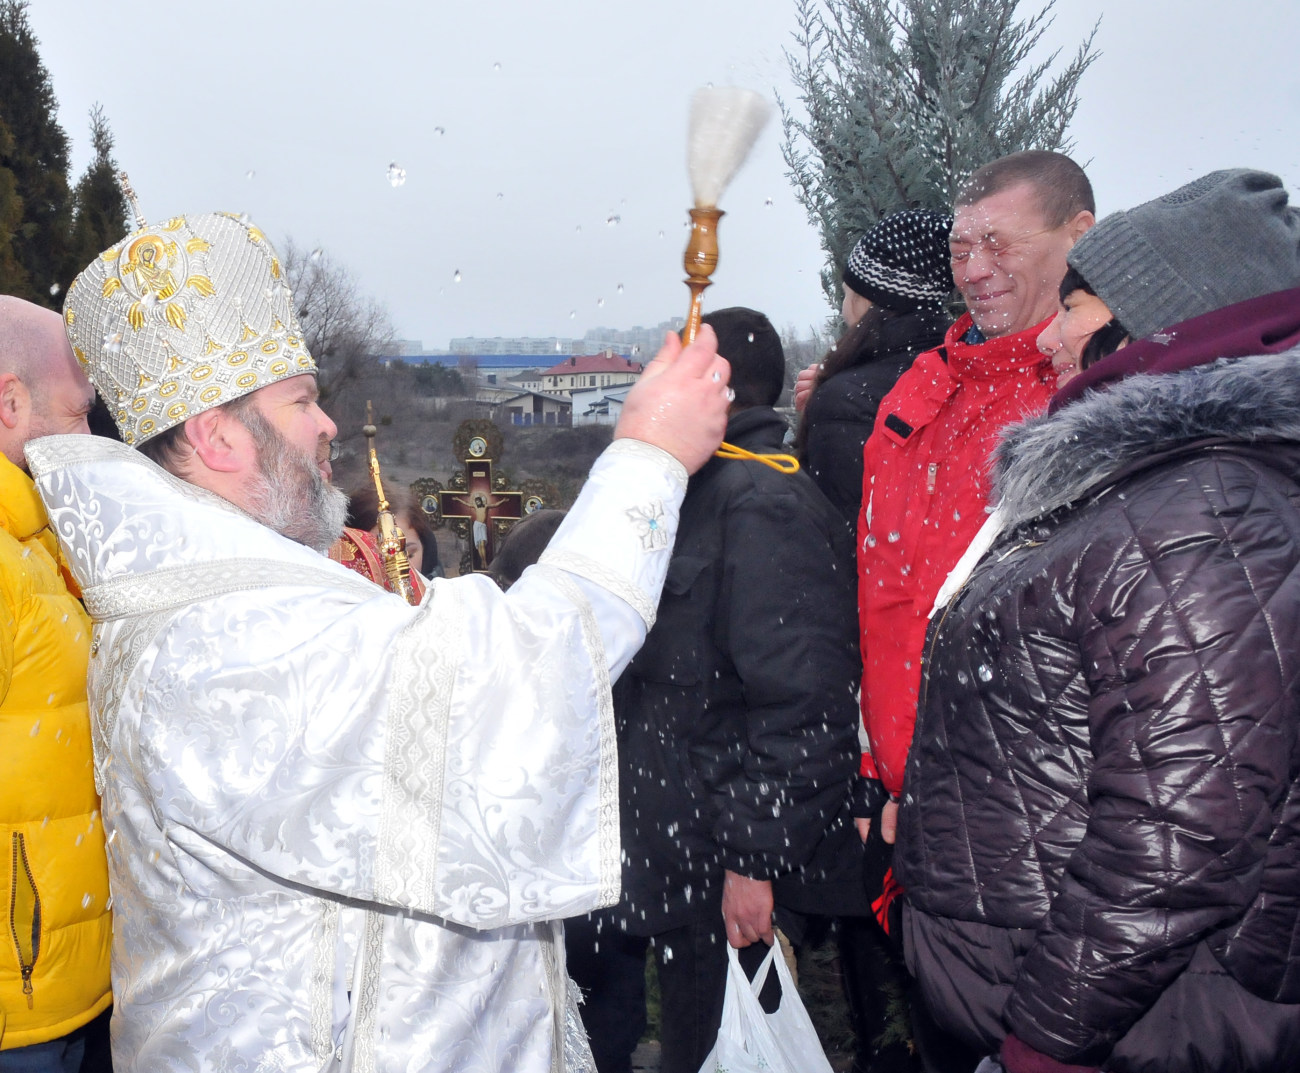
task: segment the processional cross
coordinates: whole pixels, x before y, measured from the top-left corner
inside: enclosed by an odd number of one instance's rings
[[[470,440],[463,478],[459,477],[452,482],[456,486],[438,491],[439,511],[446,520],[460,523],[460,527],[470,539],[473,569],[480,572],[486,570],[494,557],[498,538],[508,530],[509,524],[519,520],[524,514],[523,492],[506,489],[504,478],[493,478],[491,459],[486,457],[487,443],[483,437],[475,436]]]

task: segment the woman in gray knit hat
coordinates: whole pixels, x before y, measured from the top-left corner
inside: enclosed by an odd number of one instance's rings
[[[945,1027],[1016,1073],[1234,1070],[1275,1073],[1300,1068],[1300,611],[1300,214],[1272,174],[1221,171],[1097,225],[1072,248],[1061,311],[1039,344],[1081,367],[1058,392],[1049,413],[1007,430],[995,463],[996,512],[941,593],[927,645],[926,677],[904,789],[894,869],[907,894],[904,938],[927,1005]]]

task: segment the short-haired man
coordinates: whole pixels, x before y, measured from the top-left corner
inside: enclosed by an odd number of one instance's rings
[[[313,360],[305,350],[279,260],[261,231],[235,215],[212,214],[142,227],[95,260],[69,288],[64,314],[69,337],[129,443],[145,447],[165,468],[123,444],[58,436],[29,448],[32,469],[95,620],[90,695],[116,900],[114,1059],[127,1069],[546,1071],[576,1068],[586,1050],[565,973],[557,920],[615,900],[619,886],[614,728],[608,686],[644,639],[667,566],[688,471],[704,463],[721,438],[729,389],[709,332],[690,349],[667,343],[630,394],[615,437],[542,560],[504,595],[483,576],[436,582],[418,609],[320,555],[341,532],[346,498],[329,484],[333,422],[319,409]]]
[[[629,933],[654,937],[662,1004],[662,1069],[667,1073],[696,1073],[718,1036],[728,961],[727,948],[772,942],[773,880],[792,872],[811,858],[834,815],[845,804],[856,757],[854,692],[859,671],[852,590],[852,548],[841,516],[805,473],[781,473],[758,461],[713,459],[690,480],[658,622],[614,690],[620,749],[624,892],[619,911]],[[782,390],[785,364],[779,336],[765,315],[734,307],[706,315],[731,366],[735,396],[727,425],[726,442],[757,454],[781,453],[787,424],[772,408]]]
[[[1069,158],[1051,151],[1027,151],[998,159],[973,173],[957,194],[950,245],[954,281],[969,310],[949,329],[943,346],[921,354],[883,401],[865,451],[863,502],[858,535],[859,601],[863,659],[862,710],[870,751],[863,754],[857,811],[864,834],[872,816],[881,815],[880,834],[892,844],[905,763],[915,720],[928,615],[940,585],[985,520],[991,453],[1002,427],[1046,408],[1055,384],[1051,363],[1039,352],[1035,339],[1055,312],[1068,251],[1095,221],[1092,191],[1084,172]],[[887,896],[877,910],[887,920]]]
[[[90,1026],[110,1007],[109,962],[111,927],[104,835],[93,778],[90,723],[86,703],[86,671],[90,648],[90,622],[68,581],[67,568],[28,470],[24,449],[32,439],[53,433],[88,434],[87,419],[95,394],[68,346],[58,314],[14,297],[0,295],[0,906],[5,922],[0,959],[0,1070],[60,1071],[81,1068]]]

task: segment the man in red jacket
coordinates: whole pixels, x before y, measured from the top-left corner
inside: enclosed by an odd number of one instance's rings
[[[1065,155],[1029,150],[999,159],[977,170],[958,191],[950,245],[954,281],[969,309],[949,330],[942,346],[921,354],[883,400],[864,452],[864,488],[858,535],[859,600],[863,658],[862,713],[870,750],[863,753],[855,812],[864,841],[877,814],[884,842],[893,843],[899,794],[916,714],[927,619],[939,587],[985,519],[990,455],[1002,427],[1045,409],[1056,384],[1052,367],[1036,346],[1036,338],[1056,311],[1059,284],[1066,271],[1066,253],[1095,222],[1092,189],[1083,171]],[[888,898],[876,906],[884,922]]]

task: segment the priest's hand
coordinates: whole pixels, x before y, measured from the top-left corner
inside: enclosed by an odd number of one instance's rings
[[[677,335],[669,333],[662,348],[646,368],[626,399],[613,438],[633,438],[655,445],[674,456],[692,474],[708,460],[723,439],[732,394],[728,385],[731,367],[717,353],[717,341],[712,329],[704,324],[692,345],[683,348]]]
[[[760,940],[770,945],[774,940],[772,920],[774,905],[771,883],[765,880],[754,880],[726,869],[722,899],[722,907],[727,939],[731,946],[740,949]]]

